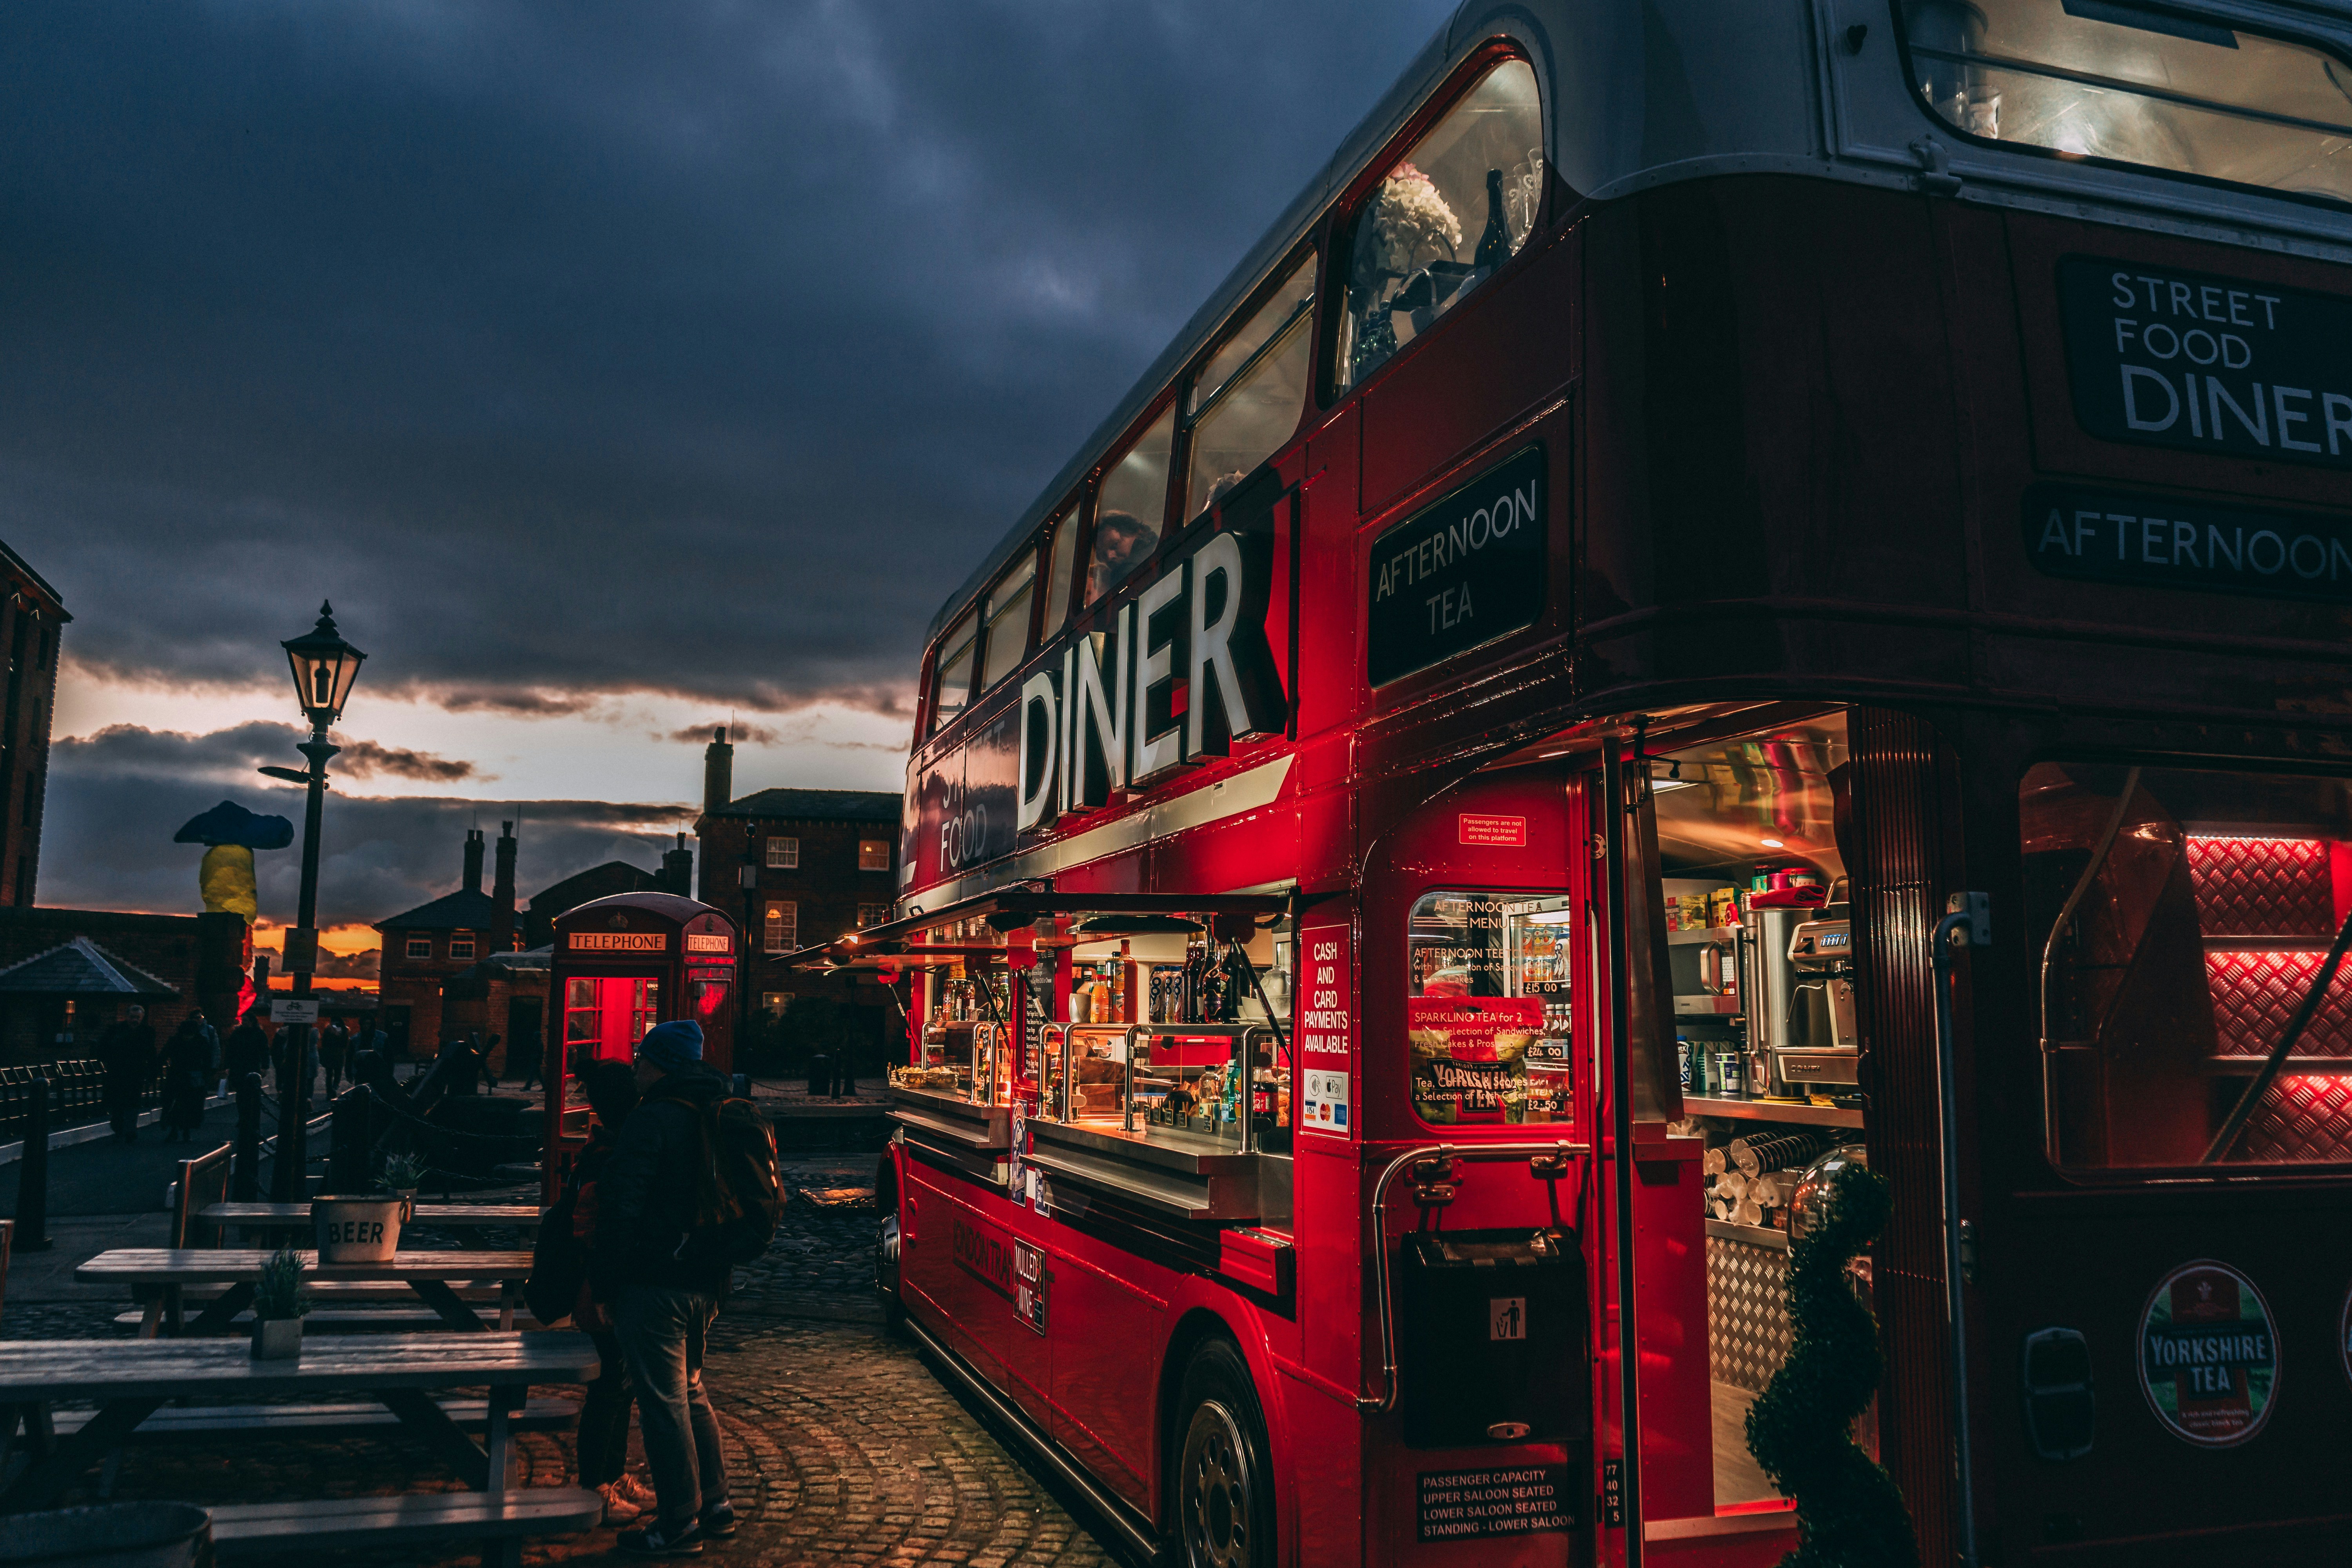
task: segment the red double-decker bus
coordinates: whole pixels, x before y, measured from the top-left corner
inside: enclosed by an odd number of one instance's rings
[[[882,1288],[913,1335],[1136,1542],[1198,1563],[1770,1563],[1798,1525],[1743,1439],[1745,1410],[1789,1356],[1788,1263],[1837,1170],[1862,1162],[1889,1182],[1894,1215],[1856,1276],[1878,1319],[1886,1373],[1855,1431],[1895,1477],[1928,1563],[2310,1561],[2352,1534],[2324,1461],[2352,1421],[2352,984],[2338,974],[2352,914],[2352,16],[2340,5],[2122,0],[1595,5],[1467,4],[941,611],[927,642],[894,918],[799,955],[903,979],[910,1028],[883,1182]]]

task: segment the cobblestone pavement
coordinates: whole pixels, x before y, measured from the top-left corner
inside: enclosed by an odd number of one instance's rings
[[[770,1254],[746,1270],[713,1332],[706,1377],[730,1448],[730,1483],[744,1529],[731,1542],[712,1543],[707,1560],[747,1565],[954,1563],[969,1568],[1091,1568],[1120,1560],[940,1384],[906,1342],[884,1335],[869,1289],[876,1212],[870,1198],[842,1190],[871,1186],[872,1160],[849,1156],[788,1166],[787,1184],[799,1190]],[[455,1483],[417,1444],[354,1439],[213,1446],[158,1444],[127,1449],[114,1496],[226,1502],[454,1489]],[[103,1303],[8,1303],[9,1337],[122,1335]],[[529,1434],[518,1438],[517,1485],[570,1485],[570,1436]],[[444,1553],[409,1550],[310,1554],[303,1561],[373,1568],[478,1562],[478,1553],[458,1544]],[[609,1530],[526,1547],[529,1563],[621,1562]]]

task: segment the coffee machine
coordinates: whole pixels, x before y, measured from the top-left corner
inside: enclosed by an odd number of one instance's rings
[[[1854,966],[1849,906],[1833,905],[1794,925],[1785,954],[1790,976],[1786,1025],[1774,1049],[1774,1077],[1798,1091],[1813,1085],[1855,1085],[1858,1081],[1859,1040],[1854,1003]]]

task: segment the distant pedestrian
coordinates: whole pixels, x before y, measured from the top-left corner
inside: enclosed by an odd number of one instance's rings
[[[537,1085],[541,1070],[541,1046],[534,1034],[518,1035],[509,1048],[509,1066],[513,1067],[516,1054],[520,1051],[523,1075],[518,1088],[526,1091]]]
[[[98,1049],[105,1071],[101,1101],[117,1141],[135,1143],[140,1113],[139,1103],[156,1069],[156,1047],[152,1027],[146,1024],[144,1007],[133,1003],[103,1034]]]
[[[326,1095],[331,1099],[338,1092],[346,1067],[351,1040],[350,1033],[340,1020],[330,1020],[319,1033],[319,1058]]]
[[[483,1076],[486,1083],[489,1089],[496,1089],[499,1086],[497,1056],[502,1037],[493,1032],[480,1047]]]
[[[248,1074],[268,1074],[272,1051],[268,1032],[260,1026],[265,1016],[261,1007],[256,1006],[246,1014],[240,1024],[228,1034],[223,1048],[223,1067],[229,1092],[234,1093]]]
[[[192,1013],[184,1018],[164,1048],[162,1117],[165,1142],[189,1142],[203,1121],[212,1066],[212,1053],[200,1018]]]
[[[601,1175],[589,1280],[594,1300],[609,1310],[637,1397],[639,1422],[658,1500],[654,1522],[620,1534],[615,1544],[630,1555],[698,1553],[705,1539],[734,1535],[738,1521],[728,1493],[724,1447],[701,1377],[707,1333],[730,1285],[730,1261],[697,1227],[700,1174],[710,1164],[716,1107],[729,1085],[702,1063],[703,1034],[692,1020],[675,1020],[651,1029],[636,1047],[635,1076],[646,1097],[628,1117]]]

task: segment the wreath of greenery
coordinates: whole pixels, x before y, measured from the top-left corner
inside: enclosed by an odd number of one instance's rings
[[[1780,1492],[1795,1499],[1801,1544],[1780,1561],[1780,1568],[1917,1568],[1919,1549],[1904,1500],[1889,1472],[1852,1441],[1852,1424],[1867,1407],[1882,1379],[1883,1363],[1874,1320],[1847,1282],[1846,1267],[1879,1234],[1891,1212],[1886,1181],[1861,1165],[1851,1165],[1833,1177],[1822,1216],[1792,1246],[1788,1293],[1793,1341],[1785,1363],[1751,1405],[1746,1423],[1747,1446]]]

